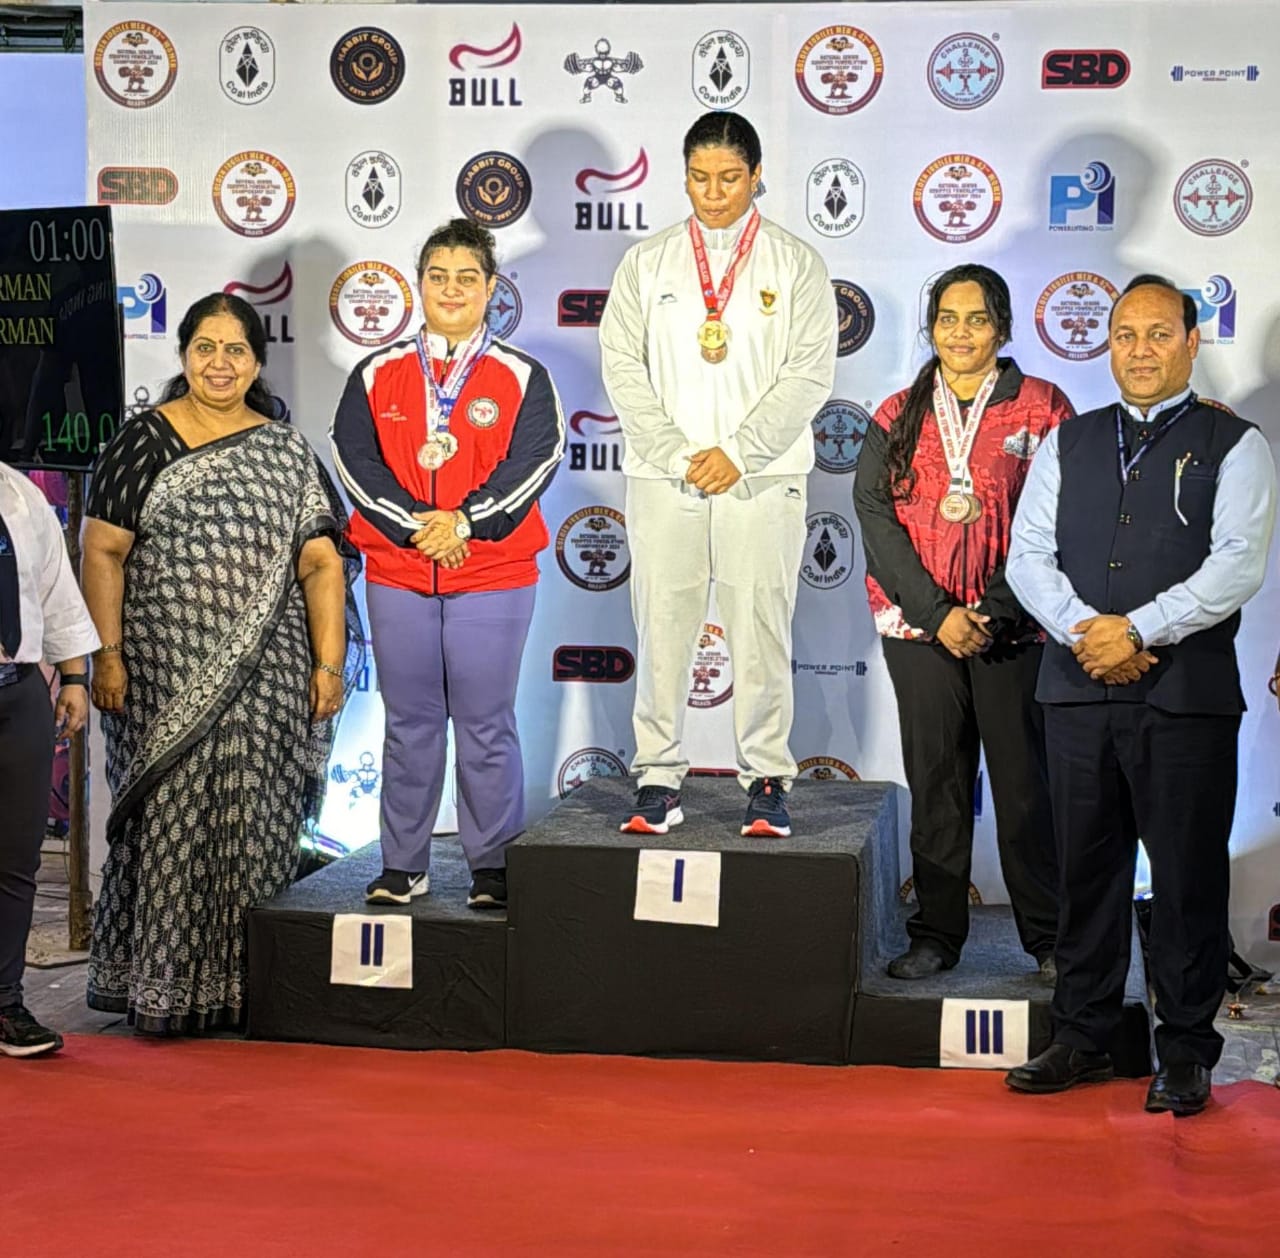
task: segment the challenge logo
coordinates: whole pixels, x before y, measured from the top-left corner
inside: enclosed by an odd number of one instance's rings
[[[1181,222],[1199,236],[1221,236],[1233,231],[1245,221],[1252,206],[1253,194],[1251,183],[1241,166],[1219,159],[1212,159],[1192,165],[1179,177],[1174,194],[1174,208]]]
[[[856,470],[862,443],[871,420],[869,411],[855,403],[841,399],[832,399],[825,404],[812,421],[816,464],[823,471],[834,474],[846,474]]]
[[[856,771],[846,762],[831,756],[813,756],[800,761],[797,766],[797,778],[822,781],[834,781],[841,780],[856,781],[860,779]]]
[[[557,311],[557,325],[563,327],[596,327],[600,325],[610,290],[594,290],[565,290],[559,293]]]
[[[476,106],[519,107],[524,103],[519,99],[517,81],[514,75],[507,78],[505,88],[501,77],[474,72],[494,70],[511,64],[518,58],[522,49],[522,37],[518,25],[514,23],[508,37],[496,47],[486,49],[467,44],[454,45],[449,54],[449,62],[454,69],[463,73],[465,77],[450,77],[449,82],[449,106],[454,107]]]
[[[335,87],[350,100],[358,104],[371,105],[386,100],[398,90],[404,81],[405,61],[402,47],[389,33],[378,28],[364,27],[348,31],[335,45],[330,56],[330,74]]]
[[[1042,89],[1109,89],[1121,86],[1129,78],[1131,66],[1126,54],[1116,49],[1096,50],[1074,49],[1060,49],[1047,52],[1042,60],[1041,83]]]
[[[1255,64],[1232,68],[1215,69],[1211,68],[1192,68],[1179,64],[1172,67],[1170,75],[1173,82],[1178,83],[1198,81],[1208,83],[1237,82],[1254,83],[1260,78],[1260,68]]]
[[[628,650],[617,646],[596,646],[562,645],[555,649],[552,665],[552,680],[556,682],[577,682],[618,684],[626,682],[633,676],[635,669],[634,655]]]
[[[175,48],[162,30],[145,22],[129,21],[115,24],[100,37],[94,53],[93,62],[95,76],[101,89],[117,103],[130,108],[142,108],[156,104],[172,90],[178,71],[178,61]]]
[[[569,462],[568,469],[572,472],[622,473],[622,455],[621,426],[616,415],[605,415],[579,409],[569,419],[569,427],[573,436],[568,443]]]
[[[810,226],[821,235],[828,237],[841,237],[851,233],[862,224],[865,204],[865,179],[860,169],[849,160],[842,158],[829,158],[817,165],[808,176],[806,192],[806,213]]]
[[[117,302],[121,308],[125,323],[124,339],[155,340],[163,339],[167,329],[167,296],[164,282],[155,273],[143,273],[135,286],[117,286]],[[133,329],[134,322],[138,323],[137,331]]]
[[[838,356],[847,356],[856,352],[866,344],[874,330],[875,320],[874,308],[868,295],[857,285],[847,281],[837,279],[832,281],[838,313]]]
[[[334,281],[329,296],[329,308],[334,324],[348,340],[365,347],[378,347],[395,340],[408,324],[413,310],[413,295],[410,286],[398,270],[388,264],[365,260],[348,266]]]
[[[587,506],[573,513],[562,525],[556,537],[555,550],[558,563],[565,576],[577,587],[593,592],[604,592],[618,587],[627,580],[631,568],[624,516],[614,509],[602,506]]]
[[[219,55],[219,79],[224,95],[239,104],[246,105],[258,104],[269,96],[275,84],[275,50],[273,42],[260,28],[245,25],[230,31],[222,40]]]
[[[580,55],[571,52],[565,59],[564,68],[567,73],[577,76],[585,75],[580,103],[591,104],[594,92],[602,88],[612,92],[616,103],[627,104],[621,75],[638,73],[644,66],[642,59],[633,50],[622,57],[614,56],[610,41],[603,37],[596,41],[593,53]]]
[[[750,55],[748,46],[737,33],[727,30],[716,30],[706,34],[695,45],[692,56],[692,87],[694,95],[705,108],[711,110],[733,110],[748,93],[750,82]]]
[[[968,154],[951,154],[936,159],[919,175],[913,194],[913,202],[917,219],[929,234],[947,243],[966,243],[983,235],[994,223],[1001,209],[1003,195],[998,176],[984,161]]]
[[[883,77],[883,58],[879,47],[867,33],[853,26],[838,25],[824,28],[810,37],[798,52],[795,63],[795,78],[801,95],[814,108],[831,115],[844,115],[863,108],[878,93]]]
[[[279,274],[263,285],[253,285],[243,281],[233,281],[224,286],[223,293],[240,296],[258,309],[263,322],[268,344],[293,344],[294,340],[289,328],[289,312],[286,304],[292,292],[293,278],[290,264],[286,259]],[[283,310],[276,311],[268,308],[276,306],[286,306]]]
[[[1105,163],[1097,161],[1089,163],[1080,175],[1054,175],[1050,177],[1049,230],[1054,231],[1081,231],[1110,230],[1114,227],[1115,209],[1115,181],[1113,173]]]
[[[507,226],[519,219],[529,207],[532,191],[531,178],[525,166],[509,153],[489,151],[472,158],[463,168],[456,182],[456,200],[465,215],[481,225],[491,229]]]
[[[1222,344],[1227,345],[1234,343],[1236,329],[1237,293],[1230,279],[1220,273],[1211,276],[1200,289],[1183,289],[1196,302],[1198,324],[1200,328],[1202,345]]]
[[[733,690],[733,678],[732,667],[722,627],[709,622],[704,622],[692,666],[687,706],[696,709],[704,709],[719,706],[731,697]]]
[[[1108,322],[1111,310],[1119,295],[1114,286],[1102,276],[1088,272],[1071,272],[1058,277],[1040,295],[1035,307],[1035,323],[1042,342],[1055,354],[1070,361],[1083,361],[1095,358],[1106,352],[1108,344]]]
[[[356,223],[366,228],[380,228],[393,221],[400,211],[402,200],[402,179],[399,165],[386,153],[379,150],[369,150],[359,154],[348,163],[345,178],[345,202],[348,214]]]
[[[97,200],[99,204],[167,205],[176,198],[179,187],[177,176],[170,169],[155,167],[109,167],[99,169],[97,177]]]
[[[1000,88],[1004,75],[1003,60],[993,41],[973,33],[964,33],[953,36],[939,44],[929,56],[928,83],[935,97],[943,104],[951,108],[965,110],[974,109],[988,102]]]
[[[579,201],[575,203],[575,230],[621,231],[650,230],[644,219],[644,207],[642,201],[614,200],[603,199],[598,201]],[[583,168],[576,176],[575,185],[580,193],[590,197],[599,194],[606,197],[632,191],[643,184],[649,172],[649,164],[646,152],[642,147],[633,163],[622,171],[615,173],[604,172],[593,168]]]
[[[824,590],[842,585],[849,577],[853,567],[854,545],[852,528],[847,520],[833,512],[820,512],[807,517],[808,533],[800,575],[808,585]]]
[[[228,228],[240,235],[255,238],[272,234],[285,224],[293,212],[296,196],[296,189],[293,176],[283,162],[269,153],[258,151],[244,151],[230,158],[219,168],[212,185],[213,203],[219,217]]]
[[[509,278],[500,274],[496,278],[496,286],[487,306],[486,318],[492,335],[501,341],[512,335],[519,323],[523,312],[523,303],[518,290],[514,283],[514,275]]]
[[[590,747],[574,752],[561,764],[557,776],[557,787],[560,798],[565,798],[573,791],[591,779],[606,777],[627,777],[627,769],[620,756],[602,748]]]

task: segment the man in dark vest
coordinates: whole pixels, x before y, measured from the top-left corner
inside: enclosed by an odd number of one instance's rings
[[[1053,1044],[1006,1076],[1009,1087],[1024,1092],[1052,1092],[1114,1076],[1109,1048],[1119,1024],[1131,943],[1136,847],[1140,837],[1151,859],[1153,896],[1148,973],[1156,995],[1158,1070],[1147,1093],[1146,1110],[1190,1115],[1204,1108],[1223,1041],[1213,1026],[1228,975],[1229,844],[1237,782],[1237,738],[1244,705],[1234,647],[1241,607],[1263,583],[1273,519],[1275,476],[1268,443],[1254,425],[1195,395],[1188,385],[1199,342],[1195,304],[1166,279],[1146,274],[1132,281],[1111,311],[1110,363],[1122,400],[1067,421],[1040,444],[1018,507],[1006,571],[1013,592],[1049,633],[1036,694],[1044,709],[1051,793],[1061,872]]]

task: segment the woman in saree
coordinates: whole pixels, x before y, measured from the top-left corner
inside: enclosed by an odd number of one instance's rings
[[[101,455],[89,495],[84,543],[83,590],[103,644],[93,660],[92,699],[102,714],[112,800],[103,887],[94,915],[87,997],[90,1008],[128,1014],[137,1030],[159,1034],[188,1033],[241,1024],[245,1010],[248,908],[283,890],[296,875],[301,827],[320,805],[332,725],[343,700],[347,648],[346,572],[338,547],[346,520],[340,502],[304,436],[277,417],[285,411],[260,378],[266,355],[265,330],[254,308],[236,297],[214,292],[192,305],[177,334],[183,372],[169,382],[157,407],[131,418]]]

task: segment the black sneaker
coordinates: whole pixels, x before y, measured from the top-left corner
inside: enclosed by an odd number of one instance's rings
[[[664,786],[650,785],[639,788],[634,808],[623,820],[619,827],[620,832],[659,834],[666,834],[672,826],[680,825],[684,821],[679,792]]]
[[[21,1003],[4,1009],[0,1009],[0,1054],[15,1057],[26,1057],[59,1050],[64,1046],[60,1034],[41,1025]]]
[[[501,910],[507,908],[507,890],[506,869],[478,869],[473,871],[467,903],[468,907],[480,910]]]
[[[426,872],[414,873],[384,869],[380,875],[366,887],[366,902],[373,904],[384,903],[407,904],[411,899],[429,893],[429,877]]]
[[[780,778],[757,778],[752,784],[749,791],[749,803],[741,830],[742,836],[775,837],[789,837],[791,833],[790,817],[785,803],[785,793]]]

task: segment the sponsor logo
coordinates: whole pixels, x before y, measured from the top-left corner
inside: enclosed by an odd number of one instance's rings
[[[605,646],[561,645],[554,650],[552,666],[552,680],[558,682],[580,682],[618,684],[628,681],[636,671],[633,653],[623,647]]]
[[[273,42],[261,29],[251,26],[237,27],[222,38],[219,55],[220,84],[225,95],[236,103],[246,105],[258,104],[269,96],[275,84],[275,50]]]
[[[362,27],[350,31],[340,38],[333,48],[330,59],[330,74],[335,87],[350,100],[358,104],[371,105],[386,100],[396,92],[404,81],[405,61],[403,49],[397,40],[386,31],[373,27]]]
[[[384,345],[396,339],[408,324],[413,310],[413,293],[408,283],[398,270],[386,263],[366,260],[355,263],[343,270],[333,283],[329,297],[329,310],[334,323],[346,338],[362,346],[375,347]]]
[[[1211,276],[1200,289],[1183,289],[1195,302],[1202,345],[1221,344],[1228,345],[1234,343],[1236,328],[1237,304],[1237,293],[1230,279],[1220,273]]]
[[[856,352],[866,344],[872,333],[875,323],[875,312],[869,296],[857,285],[843,280],[837,279],[832,281],[838,313],[838,356],[847,356]]]
[[[387,153],[379,150],[369,150],[356,155],[347,165],[345,177],[345,202],[348,214],[356,223],[366,228],[380,228],[394,220],[400,211],[402,200],[402,179],[400,167]]]
[[[849,674],[860,677],[867,674],[867,663],[861,660],[850,662],[803,662],[792,659],[792,675],[810,674],[819,677],[833,677]]]
[[[483,397],[472,400],[469,404],[465,412],[467,420],[475,427],[481,429],[486,429],[495,425],[500,415],[500,408],[494,399]]]
[[[691,670],[687,707],[703,709],[719,706],[731,697],[733,690],[732,666],[722,627],[705,621],[698,642]]]
[[[730,110],[736,107],[748,92],[750,83],[750,54],[748,46],[740,36],[730,30],[717,30],[705,34],[695,45],[692,56],[692,90],[699,102],[708,110]]]
[[[795,78],[802,97],[814,108],[831,115],[844,115],[862,108],[876,95],[883,78],[883,58],[879,47],[867,33],[853,26],[838,25],[824,28],[810,37],[798,52],[795,63]]]
[[[1178,83],[1197,81],[1211,83],[1234,82],[1254,83],[1260,78],[1260,70],[1256,63],[1232,68],[1206,68],[1190,67],[1178,64],[1171,67],[1170,76],[1173,82]]]
[[[622,171],[613,173],[587,168],[579,170],[574,183],[580,193],[593,197],[600,193],[603,199],[596,201],[579,201],[575,203],[575,229],[605,231],[648,231],[648,225],[644,220],[644,205],[640,200],[608,199],[640,187],[648,176],[649,164],[646,152],[641,148],[635,161]]]
[[[1056,355],[1072,361],[1082,361],[1095,358],[1106,352],[1108,341],[1108,321],[1111,309],[1118,297],[1116,288],[1102,276],[1089,272],[1071,272],[1054,279],[1040,295],[1035,307],[1035,323],[1042,342]]]
[[[797,766],[797,778],[822,781],[834,781],[842,779],[852,781],[860,780],[857,772],[848,763],[834,757],[824,755],[811,757],[801,760]]]
[[[280,229],[292,214],[297,195],[293,176],[283,162],[269,153],[251,150],[239,153],[224,162],[215,176],[212,187],[213,203],[219,217],[225,226],[240,235],[253,238],[267,236]]]
[[[155,273],[143,273],[134,286],[117,286],[117,302],[121,307],[125,323],[124,339],[158,340],[164,338],[167,327],[167,294],[164,282]]]
[[[862,443],[871,419],[869,411],[853,402],[833,398],[825,404],[812,421],[816,464],[823,471],[834,474],[847,474],[856,469]]]
[[[1131,65],[1126,54],[1116,49],[1098,50],[1072,49],[1060,49],[1047,52],[1042,60],[1041,83],[1042,89],[1107,89],[1119,87],[1129,78]]]
[[[1111,230],[1114,225],[1115,207],[1115,178],[1109,167],[1102,161],[1089,162],[1081,174],[1055,175],[1050,176],[1049,225],[1050,231],[1080,231]]]
[[[172,90],[178,71],[178,61],[175,48],[162,30],[145,22],[127,21],[113,26],[102,35],[96,46],[93,59],[95,76],[100,87],[113,101],[130,108],[142,108],[156,104]]]
[[[854,546],[852,529],[848,521],[834,512],[820,512],[807,517],[808,534],[801,569],[801,578],[816,589],[831,589],[843,584],[852,573]]]
[[[331,780],[341,785],[350,784],[348,796],[348,809],[353,808],[364,798],[379,798],[381,775],[373,751],[365,750],[360,752],[356,766],[334,765],[329,772]]]
[[[622,752],[616,753],[597,747],[589,747],[572,753],[560,766],[557,776],[557,787],[560,798],[565,798],[573,791],[591,779],[605,777],[627,777],[627,769],[621,757]]]
[[[488,151],[475,156],[465,164],[457,179],[456,195],[459,206],[467,217],[490,229],[507,226],[519,219],[529,207],[532,190],[531,179],[527,168],[512,155],[498,151]]]
[[[608,290],[596,290],[563,290],[558,297],[557,321],[559,327],[598,327],[602,319],[608,296]]]
[[[179,187],[177,176],[170,169],[155,167],[128,167],[108,166],[99,170],[97,177],[97,200],[99,204],[128,204],[163,205],[171,203],[176,197]]]
[[[570,416],[569,427],[574,439],[568,441],[569,471],[620,472],[622,468],[622,455],[621,426],[616,415],[605,415],[579,409]]]
[[[1252,206],[1253,194],[1251,183],[1241,166],[1219,159],[1210,159],[1191,166],[1178,178],[1174,193],[1174,207],[1180,221],[1199,236],[1219,236],[1233,231],[1245,221]]]
[[[930,55],[928,70],[928,83],[935,97],[943,104],[951,108],[966,110],[977,108],[991,99],[1000,88],[1004,75],[1003,61],[994,41],[973,33],[962,33],[951,37],[939,44]]]
[[[557,560],[564,575],[577,587],[593,592],[601,592],[615,589],[627,580],[630,570],[630,559],[623,514],[611,508],[596,505],[581,508],[565,520],[556,537],[555,548]]]
[[[495,47],[484,48],[462,43],[453,46],[449,54],[450,65],[463,74],[449,79],[449,106],[454,107],[520,107],[524,102],[519,99],[517,81],[514,75],[506,77],[480,73],[507,66],[515,62],[522,50],[522,37],[519,26],[514,22],[508,37]]]
[[[859,168],[845,158],[828,158],[815,167],[808,176],[806,194],[806,211],[809,224],[819,234],[828,237],[846,236],[862,224],[865,204],[865,179]]]
[[[583,93],[579,103],[590,104],[594,93],[602,88],[613,93],[614,100],[618,103],[627,104],[622,76],[636,74],[644,68],[643,60],[633,51],[623,56],[615,56],[610,40],[602,37],[596,41],[592,52],[587,54],[570,53],[565,59],[564,70],[571,75],[583,76]]]
[[[508,277],[500,274],[496,276],[494,292],[487,305],[487,319],[490,331],[495,338],[502,340],[512,335],[519,323],[523,312],[523,303],[518,290],[514,283],[515,276]]]
[[[1025,427],[1015,432],[1006,436],[1002,443],[1002,449],[1005,454],[1028,462],[1034,455],[1040,444],[1040,437]]]
[[[257,308],[263,321],[267,343],[272,344],[293,344],[294,340],[289,327],[289,311],[286,305],[294,287],[290,262],[285,261],[279,274],[263,285],[253,285],[243,281],[233,281],[224,286],[223,292],[240,296]],[[287,308],[277,311],[269,308],[283,305]]]
[[[966,243],[979,237],[989,230],[1000,212],[1003,196],[1000,182],[994,171],[982,160],[968,154],[951,154],[936,159],[919,175],[913,194],[913,202],[917,219],[929,234],[947,243]]]

